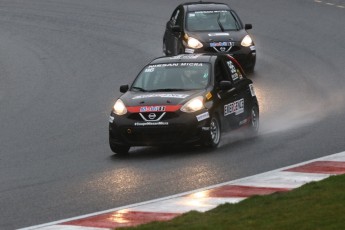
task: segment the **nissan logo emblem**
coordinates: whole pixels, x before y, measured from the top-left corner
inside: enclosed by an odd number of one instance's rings
[[[155,113],[151,113],[147,116],[150,117],[148,118],[152,120],[156,118],[156,114]]]

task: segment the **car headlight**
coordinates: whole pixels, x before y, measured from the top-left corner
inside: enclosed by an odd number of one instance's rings
[[[114,113],[117,115],[123,115],[127,113],[127,109],[122,100],[120,99],[118,99],[114,105],[113,108]]]
[[[201,48],[203,47],[202,43],[198,40],[192,37],[188,37],[187,40],[187,44],[189,48],[191,48],[196,49]]]
[[[249,35],[246,35],[242,40],[241,45],[245,47],[249,47],[249,46],[253,45],[253,41]]]
[[[195,112],[204,108],[204,100],[202,96],[198,96],[190,100],[181,107],[181,111],[188,113],[190,113]]]

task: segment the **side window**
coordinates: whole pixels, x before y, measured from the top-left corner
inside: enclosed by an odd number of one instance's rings
[[[227,68],[222,60],[218,59],[215,64],[215,68],[214,72],[215,76],[215,84],[218,85],[220,81],[227,80],[227,81],[231,81],[228,71],[225,69]]]
[[[231,75],[231,77],[234,83],[236,83],[243,78],[243,76],[240,70],[237,65],[234,65],[236,64],[232,62],[234,61],[228,60],[226,61],[227,65],[227,66]]]

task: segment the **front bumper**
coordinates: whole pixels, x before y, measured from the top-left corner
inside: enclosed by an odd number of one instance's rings
[[[244,47],[238,44],[235,45],[231,47],[230,46],[218,47],[212,47],[211,48],[209,44],[203,44],[203,47],[198,49],[193,49],[185,47],[184,50],[185,53],[225,53],[230,55],[234,57],[240,64],[244,69],[253,69],[255,65],[256,61],[256,49],[255,45],[248,47]]]
[[[209,129],[209,116],[207,111],[204,111],[197,114],[189,114],[181,112],[180,116],[175,117],[168,120],[162,120],[158,122],[146,122],[130,120],[125,116],[117,116],[111,113],[109,125],[109,141],[113,144],[135,146],[156,146],[168,144],[196,144],[202,142]],[[198,120],[197,116],[202,115],[204,114],[203,118]]]

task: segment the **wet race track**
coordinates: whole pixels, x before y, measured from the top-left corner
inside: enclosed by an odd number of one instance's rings
[[[105,0],[0,0],[0,229],[11,229],[30,226],[162,197],[252,175],[323,156],[343,151],[345,147],[345,42],[345,0],[318,1],[310,0],[269,1],[265,0],[225,1],[235,9],[245,23],[253,23],[252,33],[257,46],[257,63],[255,71],[250,77],[254,82],[261,109],[261,124],[259,136],[253,139],[246,139],[239,133],[225,135],[219,148],[213,151],[197,148],[131,148],[129,157],[123,159],[112,156],[108,143],[108,121],[110,110],[116,98],[120,95],[119,86],[130,82],[144,65],[152,59],[162,55],[162,40],[165,24],[174,9],[182,1],[136,0],[123,1]]]

